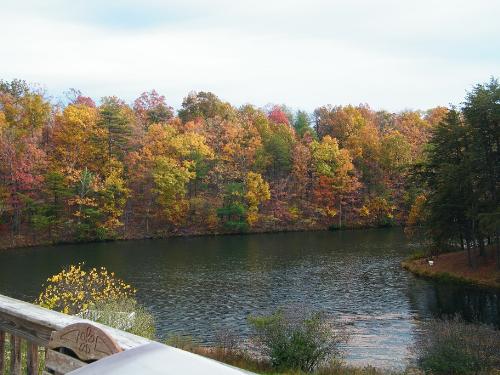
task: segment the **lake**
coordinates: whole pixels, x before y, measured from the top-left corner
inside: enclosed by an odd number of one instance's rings
[[[184,334],[192,336],[207,344],[212,343],[217,330],[229,330],[244,338],[248,337],[247,317],[252,314],[264,314],[284,306],[303,306],[324,311],[346,322],[352,335],[348,349],[348,361],[354,364],[369,364],[382,367],[403,367],[411,356],[410,348],[419,330],[419,322],[430,317],[455,314],[500,326],[500,293],[462,286],[444,285],[418,278],[400,268],[399,262],[419,246],[408,241],[400,229],[380,229],[330,232],[308,232],[201,237],[64,245],[0,251],[0,294],[33,302],[47,277],[60,271],[63,266],[84,262],[89,266],[104,266],[138,289],[138,300],[155,315],[159,337],[164,338],[172,334]]]

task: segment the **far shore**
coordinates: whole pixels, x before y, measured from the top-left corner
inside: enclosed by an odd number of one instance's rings
[[[36,238],[32,236],[23,237],[19,236],[12,240],[12,238],[0,238],[0,251],[26,248],[44,246],[53,246],[69,244],[76,244],[95,243],[125,241],[148,240],[157,240],[175,238],[188,238],[210,236],[256,235],[261,234],[290,233],[311,232],[345,231],[358,230],[373,230],[391,228],[402,228],[398,224],[391,226],[372,226],[346,225],[341,228],[335,228],[323,226],[308,227],[304,226],[268,228],[256,228],[243,232],[221,231],[181,231],[169,233],[147,235],[143,234],[120,236],[113,238],[100,240],[96,239],[91,239],[83,241],[71,240],[72,239],[62,240],[53,240]]]
[[[422,258],[411,260],[406,260],[401,263],[402,267],[419,276],[446,281],[472,285],[480,287],[489,288],[500,289],[500,272],[496,267],[495,256],[492,248],[486,256],[481,257],[474,255],[474,267],[470,268],[468,264],[467,254],[463,251],[447,253],[432,257],[433,265],[430,265],[428,261],[431,258]]]

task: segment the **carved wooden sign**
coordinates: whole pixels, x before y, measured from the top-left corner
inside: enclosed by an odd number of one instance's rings
[[[53,332],[49,344],[49,349],[66,348],[72,350],[79,359],[83,361],[94,361],[119,352],[122,350],[110,335],[99,328],[87,323],[76,323],[66,327],[62,330]]]

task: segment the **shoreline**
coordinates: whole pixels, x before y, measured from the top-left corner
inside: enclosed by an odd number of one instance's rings
[[[417,276],[444,282],[459,284],[488,289],[500,290],[500,271],[496,269],[495,259],[491,254],[483,257],[478,257],[474,255],[476,264],[474,268],[469,268],[466,255],[464,251],[459,251],[443,254],[433,257],[434,265],[430,266],[426,258],[410,259],[401,262],[402,267]]]
[[[332,229],[328,227],[304,228],[299,227],[295,228],[269,229],[260,229],[244,232],[226,232],[222,231],[212,232],[202,232],[184,233],[180,232],[161,235],[140,236],[118,237],[113,239],[78,241],[67,240],[53,241],[21,241],[13,245],[0,243],[0,252],[5,251],[42,246],[75,245],[80,244],[100,243],[111,242],[150,240],[159,240],[175,238],[186,238],[227,236],[268,234],[287,233],[316,232],[336,232],[362,230],[372,230],[394,228],[401,228],[401,225],[387,226],[365,226],[346,226],[342,228],[338,228]]]

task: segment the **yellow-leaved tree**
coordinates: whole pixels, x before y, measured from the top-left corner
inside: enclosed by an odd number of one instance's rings
[[[130,189],[127,188],[124,176],[124,168],[121,162],[112,158],[106,165],[104,178],[99,192],[101,202],[100,205],[104,217],[103,222],[99,224],[104,228],[109,236],[113,236],[117,228],[121,227],[122,223],[120,220],[128,197],[130,193]]]
[[[411,208],[407,218],[406,225],[404,230],[406,234],[410,236],[414,235],[418,232],[418,228],[425,222],[426,216],[426,212],[425,207],[427,200],[426,196],[423,194],[419,194],[416,198]]]
[[[182,221],[187,211],[188,203],[185,197],[187,189],[187,183],[196,176],[193,170],[193,163],[188,161],[181,162],[169,157],[161,156],[156,159],[156,164],[153,173],[153,177],[155,184],[153,191],[158,195],[157,200],[163,208],[168,221],[171,223],[178,223]]]
[[[0,135],[2,134],[4,129],[7,127],[7,123],[5,115],[3,111],[0,111]]]
[[[198,174],[197,166],[205,160],[213,159],[213,151],[206,145],[204,136],[191,132],[181,133],[172,125],[154,124],[149,127],[146,137],[146,141],[141,150],[137,153],[136,162],[133,169],[146,171],[138,174],[138,180],[154,182],[149,190],[154,193],[157,201],[163,209],[166,218],[169,223],[175,225],[183,222],[188,211],[189,201],[185,198],[189,182],[197,178]]]
[[[246,178],[246,193],[245,197],[247,201],[248,206],[247,217],[247,222],[251,227],[258,219],[258,211],[259,205],[265,201],[270,199],[271,197],[269,186],[269,184],[264,180],[260,174],[252,172],[248,172]]]
[[[36,301],[40,306],[68,314],[77,314],[85,311],[91,308],[96,304],[103,301],[116,301],[135,297],[136,290],[131,286],[115,276],[114,272],[110,272],[104,267],[87,270],[83,269],[85,264],[81,263],[77,265],[72,265],[53,276],[48,278],[43,290]]]
[[[87,167],[92,173],[101,171],[104,163],[103,152],[106,146],[107,130],[98,126],[98,112],[95,108],[79,104],[73,104],[66,107],[63,112],[56,116],[53,132],[53,139],[52,164],[58,169],[67,172],[75,170],[80,171]]]
[[[344,148],[340,148],[337,139],[327,135],[320,141],[313,140],[310,144],[311,156],[314,167],[315,176],[313,196],[317,207],[317,212],[327,217],[338,216],[339,222],[339,227],[341,226],[343,197],[356,189],[358,185],[356,178],[352,173],[354,167],[351,156],[348,150]]]

